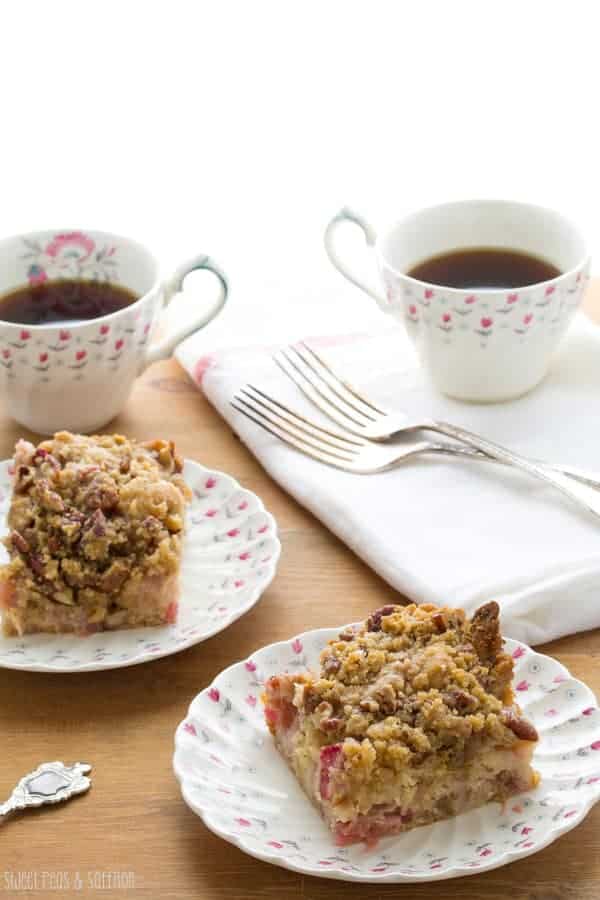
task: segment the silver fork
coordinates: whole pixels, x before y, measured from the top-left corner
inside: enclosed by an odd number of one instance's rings
[[[553,483],[558,489],[560,484],[568,487],[572,479],[594,488],[600,488],[600,478],[595,474],[575,467],[551,464],[545,461],[525,457],[481,436],[449,423],[426,419],[416,422],[408,422],[405,414],[388,410],[376,405],[335,372],[326,360],[305,342],[301,341],[299,345],[280,350],[278,355],[272,357],[279,367],[321,411],[351,434],[377,442],[385,442],[421,431],[428,431],[447,436],[493,459],[522,469],[532,475]]]
[[[427,452],[439,452],[453,455],[473,457],[476,453],[469,448],[417,439],[411,432],[401,444],[388,445],[371,441],[346,432],[329,430],[315,423],[276,400],[263,391],[251,385],[247,385],[235,397],[230,405],[263,429],[304,454],[336,468],[358,474],[371,474],[388,470],[417,455]],[[540,465],[538,477],[553,484],[557,489],[596,516],[600,517],[600,492],[563,474],[563,481],[558,480],[559,475]]]

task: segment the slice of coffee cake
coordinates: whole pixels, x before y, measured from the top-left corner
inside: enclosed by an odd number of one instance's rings
[[[319,674],[281,674],[268,679],[264,697],[266,723],[304,790],[320,810],[339,845],[369,841],[440,820],[532,788],[538,779],[530,764],[538,733],[515,704],[511,687],[513,660],[502,649],[498,605],[493,601],[477,610],[470,621],[462,610],[425,605],[387,606],[377,611],[357,630],[346,629],[323,649]]]
[[[100,630],[162,624],[176,620],[178,581],[186,503],[190,494],[181,474],[182,464],[171,442],[160,440],[140,444],[119,435],[84,436],[61,432],[37,446],[22,440],[16,444],[13,495],[8,516],[9,533],[4,541],[12,560],[0,570],[0,603],[4,635],[20,635],[37,632],[71,632],[85,634]]]

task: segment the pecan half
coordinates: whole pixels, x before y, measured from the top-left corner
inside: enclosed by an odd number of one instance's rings
[[[442,613],[437,612],[432,615],[432,621],[437,632],[442,633],[446,631],[447,627],[445,619]]]
[[[444,701],[448,707],[463,712],[471,711],[475,709],[477,705],[477,702],[475,698],[464,691],[459,689],[446,692],[443,696]]]
[[[491,601],[478,608],[473,615],[471,622],[471,640],[480,659],[486,664],[493,663],[502,649],[502,641],[499,620],[500,610],[497,602]]]
[[[504,724],[514,733],[517,738],[527,741],[538,741],[538,733],[534,726],[527,720],[517,714],[514,710],[509,708],[504,711],[503,718]]]
[[[89,509],[100,509],[104,511],[108,511],[112,509],[117,505],[119,497],[116,488],[110,485],[94,480],[86,494],[85,499],[85,506]]]
[[[340,641],[349,642],[351,641],[356,637],[352,631],[344,631],[339,634],[337,639]]]
[[[18,531],[14,530],[10,533],[10,540],[14,548],[18,551],[25,554],[28,553],[30,548],[28,543],[22,535]]]
[[[381,631],[381,621],[383,617],[390,615],[393,613],[396,607],[393,605],[387,605],[373,612],[367,621],[367,630],[371,632],[376,632]]]
[[[340,669],[341,665],[340,660],[335,657],[331,656],[325,659],[323,663],[323,668],[324,672],[328,675],[336,673]]]

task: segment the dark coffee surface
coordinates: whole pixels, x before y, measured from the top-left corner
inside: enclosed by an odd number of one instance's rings
[[[556,266],[545,259],[514,250],[502,248],[476,247],[456,250],[427,259],[408,270],[407,274],[414,278],[431,284],[462,289],[510,289],[522,287],[553,279],[562,273]]]
[[[22,287],[0,298],[0,320],[21,324],[30,325],[95,319],[117,311],[135,302],[139,298],[134,293],[123,287],[103,282],[79,280],[63,280]]]

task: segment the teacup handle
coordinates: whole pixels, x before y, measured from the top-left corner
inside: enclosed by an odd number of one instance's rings
[[[340,223],[350,222],[362,229],[367,246],[371,248],[375,246],[376,240],[376,234],[374,229],[361,215],[347,207],[343,207],[330,221],[325,231],[324,238],[325,249],[330,260],[336,269],[353,284],[364,291],[370,296],[382,307],[387,306],[385,298],[373,288],[352,272],[345,262],[341,260],[334,246],[334,235]]]
[[[208,255],[200,255],[179,266],[163,286],[164,294],[164,308],[182,288],[185,277],[193,271],[204,269],[213,273],[220,283],[220,292],[215,302],[207,312],[195,316],[188,322],[176,328],[163,339],[152,345],[149,349],[143,364],[143,368],[159,360],[170,357],[177,345],[192,334],[202,328],[214,319],[225,305],[228,295],[229,289],[227,277],[219,266]]]

